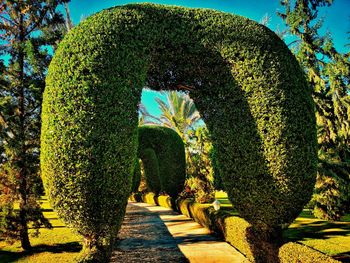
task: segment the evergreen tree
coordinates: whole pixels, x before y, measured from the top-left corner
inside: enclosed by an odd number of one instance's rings
[[[293,51],[306,73],[310,85],[313,89],[313,96],[316,103],[316,115],[318,128],[319,158],[317,181],[315,188],[315,193],[312,202],[314,206],[314,213],[317,217],[334,220],[339,220],[342,215],[349,210],[350,176],[350,61],[350,52],[343,54],[337,51],[334,45],[330,34],[320,35],[319,30],[322,26],[322,19],[318,19],[318,12],[320,7],[332,5],[333,0],[284,0],[280,2],[286,11],[279,14],[289,28],[291,34],[295,36]]]
[[[0,146],[1,153],[0,162],[0,237],[9,241],[20,240],[22,248],[26,250],[31,249],[28,233],[28,224],[38,232],[39,226],[51,227],[48,221],[42,214],[38,200],[40,192],[38,188],[41,184],[39,171],[40,135],[41,122],[40,118],[42,95],[45,85],[45,75],[52,56],[52,52],[64,34],[64,17],[57,9],[59,5],[64,4],[68,0],[3,0],[0,5],[0,58],[2,58],[0,65]],[[18,209],[14,208],[18,205]]]

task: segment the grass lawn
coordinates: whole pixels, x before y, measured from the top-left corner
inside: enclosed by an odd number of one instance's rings
[[[50,263],[73,262],[78,253],[81,248],[81,238],[75,234],[59,220],[46,199],[42,199],[42,206],[44,211],[44,215],[49,219],[53,226],[53,230],[42,229],[39,237],[31,237],[31,243],[34,248],[32,253],[23,252],[18,242],[12,245],[7,244],[4,242],[0,242],[0,263],[17,262],[42,263]],[[300,242],[324,253],[332,256],[345,262],[350,262],[350,216],[344,217],[341,222],[330,222],[314,218],[309,211],[303,211],[285,233],[286,240]],[[218,192],[216,197],[221,203],[223,208],[228,209],[232,206],[227,198],[226,192]],[[232,215],[238,215],[233,210]]]
[[[75,234],[68,228],[57,218],[57,214],[52,210],[47,200],[42,198],[42,206],[45,217],[49,219],[54,229],[41,229],[39,237],[31,237],[30,240],[34,250],[31,253],[23,252],[18,241],[12,245],[0,241],[0,263],[15,262],[44,263],[50,263],[73,262],[73,260],[81,249],[81,244],[78,242],[81,241],[81,237]]]
[[[339,222],[334,222],[322,220],[314,217],[310,211],[304,210],[288,229],[285,231],[284,236],[287,241],[293,241],[302,243],[337,259],[346,262],[350,262],[350,215],[344,216]],[[231,206],[231,204],[227,197],[226,193],[221,191],[216,193],[216,198],[222,203],[222,207],[226,208]]]

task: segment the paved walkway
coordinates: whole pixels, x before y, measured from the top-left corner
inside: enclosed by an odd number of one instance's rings
[[[135,203],[129,202],[125,218],[120,232],[118,236],[119,240],[117,246],[112,255],[111,262],[121,262],[125,263],[134,262],[189,262],[212,263],[217,262],[224,263],[229,262],[231,263],[246,262],[246,258],[235,249],[225,242],[221,241],[209,234],[208,230],[202,227],[197,223],[186,217],[178,214],[169,209],[142,203]]]

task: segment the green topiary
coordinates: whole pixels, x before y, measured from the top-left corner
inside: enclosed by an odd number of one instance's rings
[[[143,163],[145,174],[145,178],[148,186],[151,191],[157,194],[161,191],[166,193],[175,198],[183,189],[186,176],[185,150],[183,141],[179,135],[173,129],[159,126],[141,126],[139,129],[139,155]]]
[[[140,151],[139,156],[141,158],[144,170],[144,176],[148,190],[158,195],[161,190],[161,187],[159,175],[159,162],[156,154],[154,150],[150,148],[146,148],[146,149]]]
[[[59,46],[49,68],[43,102],[41,149],[41,167],[46,189],[52,202],[60,217],[84,236],[86,257],[90,260],[108,258],[109,248],[122,222],[131,183],[131,175],[137,148],[137,110],[142,88],[145,84],[155,90],[168,89],[189,91],[211,134],[222,179],[231,201],[240,213],[253,227],[250,237],[256,235],[257,239],[251,239],[253,251],[264,250],[257,253],[257,260],[269,261],[277,253],[269,250],[278,246],[271,238],[280,236],[281,226],[291,223],[310,198],[315,181],[316,163],[316,139],[314,109],[311,93],[299,65],[285,44],[271,31],[262,25],[242,17],[205,9],[192,9],[146,4],[139,4],[111,8],[88,18],[69,32]],[[160,170],[161,178],[165,172]]]
[[[135,161],[134,170],[132,176],[132,182],[131,191],[132,193],[136,193],[138,190],[141,180],[141,169],[139,160],[138,157]]]
[[[221,175],[220,177],[220,172],[219,170],[220,168],[217,161],[216,156],[215,150],[216,149],[212,148],[209,156],[211,160],[211,164],[213,169],[213,184],[215,189],[221,191],[219,190],[225,191],[224,185],[222,179]]]

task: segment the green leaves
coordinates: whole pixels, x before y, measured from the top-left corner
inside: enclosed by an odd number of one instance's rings
[[[308,86],[299,64],[279,37],[266,28],[245,18],[209,10],[143,4],[122,6],[103,11],[87,19],[69,32],[58,48],[49,70],[43,105],[42,147],[41,166],[46,188],[55,207],[64,220],[73,226],[87,239],[96,240],[98,248],[105,236],[112,242],[121,224],[130,190],[131,177],[138,148],[142,150],[150,148],[157,154],[161,189],[174,197],[183,185],[184,175],[184,162],[183,143],[174,130],[156,127],[138,128],[138,116],[137,109],[142,89],[145,85],[156,90],[188,90],[211,134],[217,162],[229,198],[242,216],[257,229],[276,229],[293,221],[311,197],[316,173],[316,140],[314,106]],[[190,107],[184,107],[179,99],[174,105],[188,116],[195,112]],[[170,117],[169,121],[188,123],[185,119]]]
[[[59,42],[63,34],[56,34],[59,26],[64,21],[57,8],[63,1],[34,1],[30,0],[22,1],[5,0],[1,2],[0,15],[1,54],[10,57],[6,63],[0,62],[0,184],[0,211],[4,224],[0,225],[0,236],[6,235],[21,240],[23,249],[30,249],[30,244],[28,236],[28,224],[38,231],[41,226],[50,227],[49,223],[43,216],[37,200],[43,192],[39,168],[41,109],[42,95],[45,84],[45,76],[51,59],[48,50],[53,41]],[[51,37],[43,32],[49,27],[53,28]],[[14,202],[19,204],[19,211],[12,210]]]
[[[186,170],[185,151],[184,144],[180,136],[172,129],[166,127],[156,126],[141,126],[139,129],[139,140],[138,155],[142,161],[147,185],[149,190],[157,194],[161,192],[165,193],[175,198],[183,189],[186,176]]]
[[[307,76],[309,86],[313,89],[313,94],[316,105],[316,116],[318,131],[319,160],[317,181],[313,202],[317,216],[334,220],[339,219],[349,207],[348,199],[350,183],[350,151],[348,146],[350,145],[350,113],[349,108],[350,88],[349,84],[350,68],[349,54],[341,54],[335,48],[330,33],[323,35],[319,33],[324,20],[317,18],[319,7],[328,6],[334,1],[322,0],[316,0],[314,1],[285,1],[286,12],[282,17],[290,29],[291,33],[295,35],[299,44],[294,51]],[[340,170],[349,171],[344,173]]]

